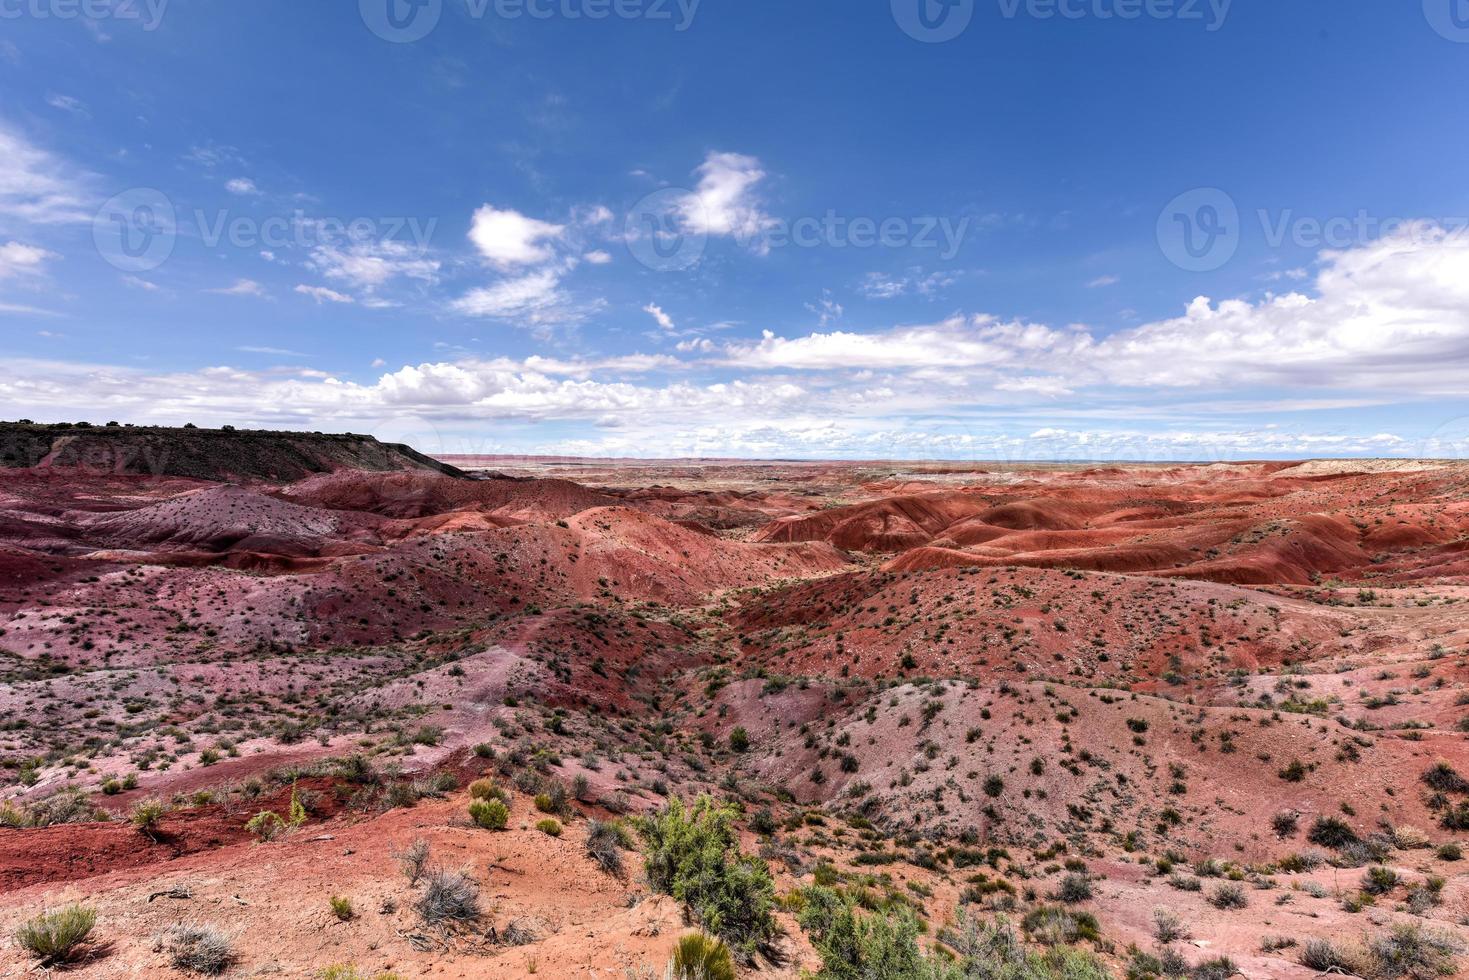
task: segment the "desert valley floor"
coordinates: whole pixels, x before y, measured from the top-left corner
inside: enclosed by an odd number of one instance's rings
[[[0,473],[0,977],[28,975],[37,964],[10,936],[39,912],[80,902],[98,914],[91,944],[67,969],[80,977],[185,976],[173,948],[179,927],[210,927],[228,939],[231,976],[662,977],[674,943],[692,927],[683,905],[644,875],[638,818],[703,795],[734,803],[740,845],[774,874],[780,935],[740,975],[796,978],[823,965],[799,913],[812,886],[838,890],[873,915],[913,915],[925,949],[963,952],[965,924],[1000,922],[1031,951],[1073,946],[1116,976],[1307,978],[1329,971],[1373,977],[1453,975],[1469,924],[1469,748],[1469,464],[1412,461],[1060,466],[891,463],[602,462],[424,457],[358,446],[249,453],[226,447],[153,466],[47,450]],[[477,892],[478,916],[446,922],[425,914],[422,871],[450,872]],[[487,830],[469,815],[471,796],[509,806],[504,830]]]

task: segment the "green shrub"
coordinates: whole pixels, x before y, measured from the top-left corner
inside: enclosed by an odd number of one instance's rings
[[[346,922],[351,920],[355,914],[351,900],[347,897],[331,896],[329,902],[333,915],[340,921]]]
[[[738,753],[744,753],[748,751],[750,747],[750,739],[747,730],[742,727],[737,727],[731,731],[729,738],[729,743],[732,750]]]
[[[645,841],[645,868],[651,888],[681,901],[695,921],[725,942],[740,961],[752,962],[758,952],[770,951],[778,930],[772,913],[776,903],[773,882],[767,865],[757,858],[741,855],[734,826],[736,810],[702,795],[690,808],[674,797],[661,813],[639,821],[638,828]]]
[[[65,961],[86,941],[96,923],[95,910],[79,905],[72,905],[54,912],[45,912],[25,922],[15,933],[16,943],[45,964]]]
[[[1062,902],[1071,903],[1086,901],[1092,897],[1091,882],[1085,873],[1069,873],[1063,877],[1058,887],[1056,898]]]
[[[1381,895],[1392,891],[1400,882],[1400,877],[1394,870],[1385,866],[1375,866],[1368,869],[1365,873],[1361,883],[1361,890],[1371,895]]]
[[[537,822],[536,828],[543,833],[549,836],[556,837],[560,837],[563,831],[561,823],[554,818],[546,818]]]
[[[262,841],[274,840],[303,825],[307,820],[307,814],[295,784],[293,782],[287,817],[283,817],[273,811],[260,811],[246,823],[246,829]]]
[[[803,893],[804,901],[798,920],[811,937],[813,945],[822,958],[822,967],[817,980],[864,980],[869,977],[887,980],[958,980],[958,975],[950,965],[928,958],[918,943],[920,925],[912,911],[899,905],[889,913],[868,914],[858,910],[851,898],[833,889],[815,885]]]
[[[1113,975],[1091,953],[1068,946],[1057,946],[1041,954],[1028,950],[1004,915],[986,923],[970,917],[961,905],[955,926],[944,930],[941,938],[961,959],[961,976],[968,980],[1112,980]],[[937,973],[939,977],[947,978],[947,974]]]
[[[678,941],[668,968],[672,980],[735,980],[736,975],[731,953],[727,946],[718,940],[700,933],[689,933]]]
[[[1359,838],[1349,825],[1339,819],[1331,817],[1321,817],[1314,822],[1307,836],[1308,841],[1319,846],[1338,849],[1357,842]]]
[[[130,812],[130,822],[133,827],[140,832],[151,837],[159,828],[162,817],[166,811],[165,803],[155,798],[150,798],[137,802]]]
[[[474,800],[469,804],[468,811],[471,818],[476,825],[485,829],[501,831],[507,827],[510,812],[508,806],[497,798],[489,800]]]

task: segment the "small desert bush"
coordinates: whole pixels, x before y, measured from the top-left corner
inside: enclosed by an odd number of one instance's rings
[[[560,822],[554,818],[546,818],[537,822],[536,827],[539,831],[549,836],[556,837],[560,837],[563,831],[563,828]]]
[[[651,887],[682,902],[695,922],[723,940],[740,960],[751,963],[759,952],[769,950],[779,932],[772,912],[776,904],[774,882],[764,861],[741,854],[734,826],[736,810],[703,795],[690,808],[674,797],[659,814],[640,820],[638,827],[645,841],[645,870]]]
[[[999,916],[990,922],[971,917],[961,905],[954,927],[945,929],[941,935],[942,940],[959,955],[961,973],[948,972],[940,963],[930,960],[934,980],[1020,980],[1112,980],[1113,975],[1089,952],[1063,945],[1052,948],[1042,954],[1029,950],[1005,916]]]
[[[1306,968],[1323,973],[1331,972],[1357,975],[1365,969],[1357,952],[1346,946],[1328,939],[1312,938],[1306,940],[1301,947],[1298,960]]]
[[[229,939],[223,932],[210,926],[181,924],[173,927],[165,933],[160,944],[174,966],[179,970],[207,975],[219,975],[233,962],[234,956]]]
[[[1154,909],[1154,934],[1158,943],[1165,946],[1177,941],[1189,938],[1189,931],[1178,915],[1167,909],[1159,907]]]
[[[1358,836],[1348,824],[1336,818],[1330,817],[1321,817],[1314,822],[1308,834],[1308,842],[1327,848],[1339,849],[1359,841]]]
[[[96,922],[95,910],[79,905],[73,905],[53,912],[45,912],[25,922],[15,933],[16,944],[46,964],[65,961],[87,940]]]
[[[495,781],[487,778],[481,778],[472,782],[469,787],[469,792],[472,799],[479,800],[488,800],[495,799],[505,803],[509,803],[509,795]]]
[[[700,933],[690,933],[680,939],[675,947],[668,969],[671,980],[735,980],[736,974],[731,954],[727,946],[719,940]]]
[[[1062,878],[1055,897],[1060,901],[1067,903],[1076,903],[1089,900],[1092,896],[1092,889],[1090,880],[1085,873],[1069,873]]]
[[[1376,866],[1368,869],[1364,875],[1360,885],[1362,891],[1371,895],[1381,895],[1392,891],[1400,882],[1400,876],[1393,870],[1385,866]]]
[[[480,919],[479,886],[471,877],[461,873],[441,870],[428,873],[424,891],[415,904],[415,910],[427,925],[438,925],[448,922],[472,922]]]
[[[152,837],[158,830],[163,816],[166,811],[166,806],[160,799],[150,798],[138,802],[131,808],[129,819],[132,826],[141,833]]]
[[[593,820],[588,825],[586,848],[588,854],[605,872],[620,879],[623,875],[622,850],[631,848],[632,843],[622,825],[615,821],[606,822]]]
[[[1377,978],[1409,978],[1413,980],[1424,980],[1437,976],[1453,976],[1458,972],[1454,957],[1463,949],[1460,941],[1450,933],[1427,929],[1417,923],[1399,923],[1388,931],[1369,938],[1366,944],[1366,954],[1369,960],[1368,975]]]
[[[468,809],[469,814],[474,823],[481,828],[493,830],[504,830],[508,824],[509,814],[509,809],[504,803],[497,799],[486,800],[480,799],[471,802]]]
[[[1067,945],[1086,940],[1100,940],[1100,928],[1097,919],[1089,913],[1069,910],[1063,907],[1042,905],[1031,909],[1022,919],[1022,929],[1037,941],[1048,946]]]
[[[1209,903],[1219,909],[1242,909],[1248,906],[1248,899],[1242,886],[1233,882],[1221,883],[1208,897]]]
[[[340,921],[350,921],[354,916],[354,907],[349,897],[330,896],[329,902],[333,915]]]
[[[273,811],[260,811],[246,823],[246,829],[263,842],[277,839],[305,824],[307,820],[307,812],[294,782],[287,813],[285,818]]]
[[[799,914],[799,920],[823,960],[822,978],[882,978],[886,980],[947,980],[955,974],[946,965],[930,959],[919,944],[920,925],[914,913],[905,907],[896,905],[890,912],[866,912],[857,905],[852,897],[830,888],[815,885],[803,893],[804,905]]]
[[[1430,787],[1440,792],[1451,792],[1462,793],[1469,792],[1469,780],[1465,780],[1447,761],[1439,761],[1422,774],[1421,780]]]
[[[410,885],[416,886],[425,873],[430,855],[430,847],[427,841],[417,837],[403,852],[396,855],[404,874],[408,878]]]
[[[346,964],[330,966],[324,969],[318,974],[320,980],[404,980],[400,974],[393,972],[370,973],[362,971],[354,965]]]

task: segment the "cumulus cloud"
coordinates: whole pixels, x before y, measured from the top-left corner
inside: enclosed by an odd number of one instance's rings
[[[649,314],[662,329],[669,331],[675,330],[676,326],[671,316],[664,311],[661,307],[653,303],[649,303],[643,307],[643,311]]]
[[[0,244],[0,279],[22,276],[32,276],[42,274],[45,263],[59,258],[58,254],[39,247],[15,241]]]
[[[566,227],[529,217],[511,209],[501,210],[486,204],[474,213],[469,238],[481,255],[493,265],[506,269],[518,266],[537,265],[550,261],[556,255],[551,245],[563,237]]]
[[[1213,388],[1277,385],[1400,390],[1403,394],[1463,392],[1462,361],[1469,356],[1469,235],[1433,225],[1418,225],[1356,249],[1323,253],[1314,293],[1269,294],[1258,300],[1196,298],[1179,316],[1106,335],[978,315],[870,333],[832,331],[787,338],[767,332],[760,341],[726,344],[719,359],[730,366],[753,370],[831,371],[849,367],[896,371],[942,368],[984,382],[1015,373],[1043,375],[1052,392],[1110,385],[1142,389]]]
[[[224,186],[229,193],[239,196],[255,196],[261,194],[253,179],[241,177],[228,180]]]
[[[699,337],[678,345],[678,356],[462,358],[401,367],[368,384],[331,376],[284,376],[223,367],[161,375],[127,368],[34,362],[17,365],[0,380],[0,411],[82,418],[91,410],[155,421],[240,421],[319,428],[363,428],[374,419],[405,413],[472,429],[488,421],[578,423],[578,438],[526,450],[723,455],[1000,458],[1182,459],[1365,454],[1410,455],[1429,446],[1399,433],[1270,423],[1291,412],[1389,403],[1439,394],[1463,397],[1463,363],[1469,356],[1469,244],[1440,227],[1419,226],[1352,250],[1324,253],[1310,291],[1223,301],[1198,298],[1179,316],[1109,333],[973,314],[870,332],[830,329],[722,343]],[[467,294],[454,304],[458,312],[534,324],[575,311],[561,287],[564,264],[527,271]]]
[[[771,227],[773,219],[763,211],[757,188],[766,175],[758,158],[737,153],[711,152],[696,171],[699,181],[695,189],[677,200],[678,215],[684,228],[693,233],[719,237],[735,237],[744,242],[757,242],[762,233]]]

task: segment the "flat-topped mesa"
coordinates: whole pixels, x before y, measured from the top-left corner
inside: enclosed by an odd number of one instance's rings
[[[180,477],[217,481],[295,481],[314,474],[349,469],[376,471],[431,471],[457,478],[467,478],[462,471],[424,455],[405,445],[382,443],[370,435],[278,431],[73,424],[37,424],[26,422],[0,422],[0,469],[27,469],[84,470],[98,475]]]

